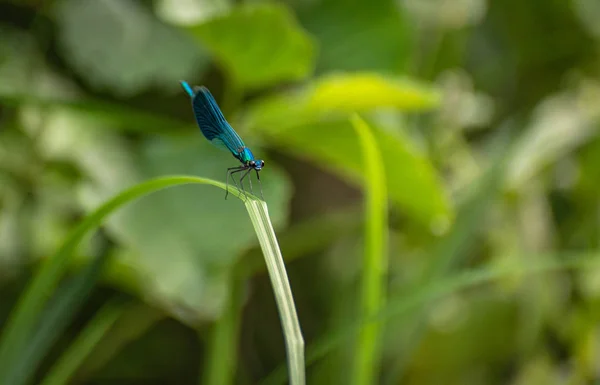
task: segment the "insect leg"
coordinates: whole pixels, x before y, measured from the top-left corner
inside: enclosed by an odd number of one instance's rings
[[[261,184],[259,172],[258,170],[254,170],[256,171],[257,179],[259,183],[261,195],[261,199],[264,201],[263,191],[262,186],[262,182]]]
[[[238,187],[237,182],[236,183],[234,176],[233,178],[233,174],[247,170],[247,169],[245,166],[244,168],[240,168],[235,170],[231,172],[232,178],[232,179],[238,188],[238,189],[239,190],[243,191],[243,192],[246,198],[246,192],[242,182],[240,178],[240,183],[241,189]]]
[[[245,169],[246,168],[242,166],[238,166],[236,167],[232,167],[227,169],[226,180],[226,192],[225,199],[227,199],[228,193],[228,184],[230,175],[231,175],[236,172],[238,172]],[[239,189],[239,187],[232,175],[232,179],[237,188]]]
[[[240,183],[243,189],[243,180],[252,170],[251,168],[247,170],[240,179]],[[244,191],[245,193],[245,190]],[[247,196],[246,197],[247,199]]]
[[[248,179],[250,186],[250,190],[252,194],[254,194],[253,189],[252,183],[251,181],[251,177],[248,178]],[[250,173],[250,170],[249,171]]]
[[[229,192],[228,189],[229,177],[230,175],[233,171],[234,170],[238,169],[240,167],[230,167],[232,168],[228,168],[226,174],[226,193],[225,198],[226,200]],[[235,180],[234,181],[235,183]]]

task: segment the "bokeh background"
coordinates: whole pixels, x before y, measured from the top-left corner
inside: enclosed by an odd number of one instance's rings
[[[596,0],[290,0],[281,2],[254,0],[0,0],[0,326],[4,325],[29,279],[87,213],[123,189],[151,178],[173,174],[190,174],[224,181],[226,168],[237,165],[234,158],[207,143],[195,125],[189,100],[177,81],[209,86],[229,120],[258,157],[267,160],[262,176],[265,197],[281,244],[307,345],[309,384],[350,384],[356,350],[359,288],[363,271],[364,161],[356,135],[348,119],[356,111],[366,119],[378,142],[389,195],[387,299],[383,304],[385,333],[376,366],[377,384],[513,385],[591,384],[600,378],[600,270],[597,264],[600,230],[600,3]],[[93,274],[95,284],[86,298],[66,307],[64,327],[51,330],[46,345],[30,343],[30,355],[10,352],[35,377],[31,383],[50,384],[50,375],[69,372],[72,384],[286,384],[284,344],[276,306],[252,226],[240,200],[224,200],[222,190],[206,186],[184,186],[147,196],[113,215],[79,250],[39,322],[40,330],[79,278],[89,276],[89,263],[105,257],[107,268]]]

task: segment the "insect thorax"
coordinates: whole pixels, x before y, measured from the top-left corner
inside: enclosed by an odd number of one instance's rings
[[[250,149],[246,147],[243,147],[237,150],[239,155],[238,159],[243,163],[246,164],[251,161],[255,159],[253,154]]]

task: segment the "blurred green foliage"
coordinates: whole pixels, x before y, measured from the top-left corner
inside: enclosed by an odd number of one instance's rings
[[[600,29],[600,8],[595,0],[544,1],[438,0],[289,0],[285,1],[175,0],[0,0],[0,334],[25,284],[84,216],[123,189],[158,175],[186,174],[221,180],[236,160],[207,143],[195,126],[188,99],[178,86],[178,79],[209,86],[235,129],[266,163],[261,180],[280,240],[307,344],[309,384],[349,384],[359,321],[359,286],[363,272],[363,184],[370,179],[349,117],[357,111],[368,121],[380,150],[389,199],[388,302],[381,317],[385,333],[376,370],[380,384],[588,384],[598,380],[600,269],[594,264],[600,244]],[[178,187],[142,199],[111,216],[98,234],[78,249],[69,273],[43,313],[47,327],[57,332],[48,340],[34,338],[19,367],[31,368],[32,383],[58,383],[70,376],[79,384],[220,384],[284,383],[285,353],[281,329],[263,265],[258,263],[256,239],[242,204],[234,199],[224,201],[221,189]],[[483,278],[461,284],[471,271]],[[108,264],[101,275],[90,261]]]
[[[256,88],[263,88],[283,81],[300,80],[307,77],[312,70],[314,59],[314,46],[308,35],[304,33],[286,7],[272,4],[250,4],[236,7],[222,17],[217,17],[190,28],[191,33],[214,55],[214,59],[220,63],[232,87],[247,89]]]

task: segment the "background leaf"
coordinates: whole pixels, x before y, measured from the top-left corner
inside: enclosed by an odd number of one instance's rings
[[[237,87],[256,88],[271,85],[277,82],[302,79],[309,75],[313,67],[315,47],[312,41],[295,20],[293,16],[285,6],[278,4],[249,4],[237,6],[228,14],[214,18],[190,29],[191,33],[207,48],[222,65]]]
[[[440,95],[433,87],[405,78],[386,76],[373,72],[359,72],[357,73],[339,73],[320,77],[303,87],[269,96],[252,103],[246,114],[246,119],[249,125],[263,127],[270,126],[291,127],[328,118],[347,117],[354,112],[362,112],[377,109],[396,109],[404,111],[428,111],[436,107],[440,101]]]
[[[411,31],[399,2],[388,0],[378,0],[367,2],[356,0],[326,0],[311,2],[299,12],[300,18],[309,32],[316,37],[320,47],[318,63],[318,71],[321,73],[334,70],[348,70],[352,71],[367,70],[376,70],[387,72],[400,73],[407,69],[410,49],[412,48]],[[335,18],[335,23],[330,22]]]
[[[178,79],[194,77],[206,62],[201,52],[185,34],[171,27],[161,24],[152,17],[151,13],[136,2],[129,0],[63,0],[58,3],[56,11],[60,27],[60,43],[72,65],[82,75],[94,75],[86,78],[97,88],[106,89],[125,95],[129,95],[159,85],[175,89]]]

